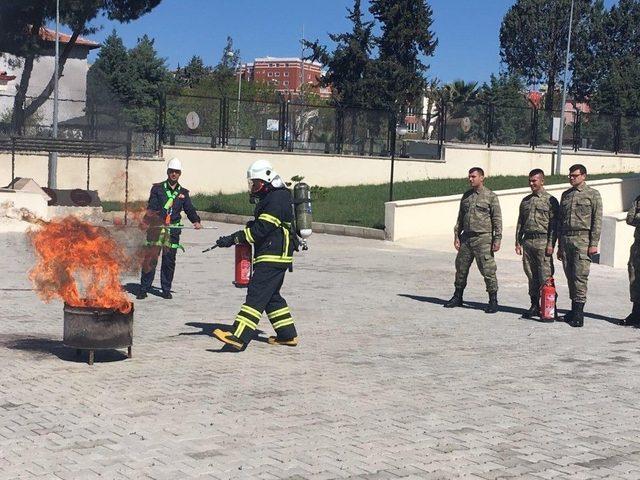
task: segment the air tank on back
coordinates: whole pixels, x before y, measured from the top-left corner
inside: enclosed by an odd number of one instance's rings
[[[299,182],[294,186],[293,193],[295,211],[297,234],[305,241],[312,233],[312,212],[310,190],[309,185],[303,182]]]

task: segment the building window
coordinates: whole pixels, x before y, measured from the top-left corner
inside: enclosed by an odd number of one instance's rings
[[[280,72],[275,72],[274,75],[275,77],[279,77],[280,76]]]
[[[289,72],[284,72],[283,75],[285,77],[289,77]]]
[[[289,82],[287,81],[283,81],[283,85],[286,86],[290,85],[289,84]]]
[[[410,133],[416,133],[418,130],[418,124],[416,123],[408,123],[407,126],[407,131]]]
[[[272,62],[271,64],[270,62],[269,67],[274,67],[275,66]]]
[[[274,76],[273,75],[273,73],[272,72],[268,72],[267,76],[270,77]]]

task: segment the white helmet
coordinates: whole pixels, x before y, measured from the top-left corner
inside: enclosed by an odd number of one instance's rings
[[[174,157],[168,162],[167,169],[182,171],[182,167],[181,163],[179,159]]]
[[[258,179],[270,183],[277,177],[279,177],[268,160],[261,159],[256,161],[248,168],[247,173],[247,179],[250,180]]]

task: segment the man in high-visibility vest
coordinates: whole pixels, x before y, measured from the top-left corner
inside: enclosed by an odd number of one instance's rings
[[[142,267],[140,290],[135,298],[142,299],[147,298],[147,292],[151,289],[160,252],[162,252],[161,281],[162,297],[166,299],[172,299],[171,288],[175,270],[177,248],[184,249],[179,242],[181,230],[175,227],[181,226],[181,211],[183,210],[196,229],[202,228],[199,217],[189,197],[189,191],[178,183],[182,170],[181,162],[176,158],[169,160],[167,171],[167,180],[153,185],[150,192],[145,222],[150,225],[147,231],[146,252]]]

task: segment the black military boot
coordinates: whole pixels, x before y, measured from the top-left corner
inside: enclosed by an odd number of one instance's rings
[[[620,325],[629,326],[640,326],[640,302],[634,302],[632,312],[624,319],[619,322]]]
[[[446,308],[450,308],[459,307],[463,305],[463,289],[459,288],[456,288],[454,294],[450,300],[443,305]]]
[[[583,322],[584,316],[583,311],[584,307],[584,303],[572,302],[572,311],[571,320],[568,322],[571,327],[583,327],[584,321]]]
[[[539,316],[540,312],[539,311],[539,298],[536,296],[530,296],[531,300],[531,305],[529,309],[527,310],[523,316],[525,318],[531,318],[537,316]]]
[[[489,302],[487,306],[484,311],[486,313],[495,313],[498,311],[498,307],[497,292],[492,292],[494,293],[489,293]]]

